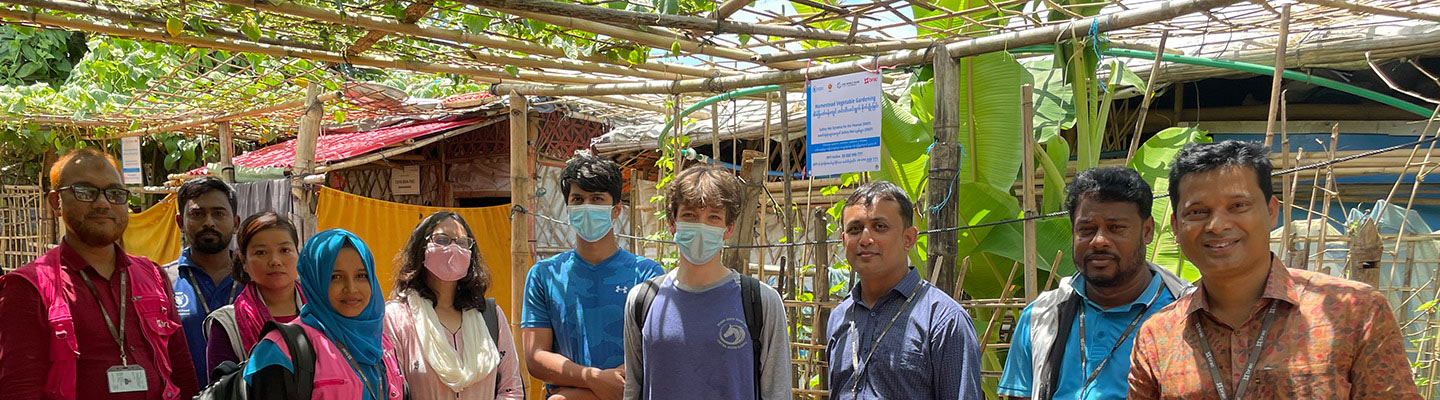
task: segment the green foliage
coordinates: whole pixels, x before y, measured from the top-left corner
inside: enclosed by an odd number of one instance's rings
[[[15,86],[43,83],[56,88],[69,77],[74,66],[87,52],[83,33],[56,30],[40,29],[15,25],[2,25],[0,29],[0,85]]]
[[[993,3],[982,0],[937,0],[926,2],[936,9],[932,10],[920,7],[910,7],[913,13],[913,17],[918,20],[939,15],[949,14],[957,11],[968,10],[980,7],[991,7],[991,10],[971,13],[966,16],[974,21],[985,21],[1002,15],[1000,7],[996,7]],[[938,19],[920,23],[920,27],[917,31],[917,37],[922,38],[933,36],[937,37],[945,31],[955,31],[955,33],[968,33],[983,30],[983,27],[973,25],[964,18],[956,17]],[[1023,9],[1024,2],[1002,8],[1007,11],[1019,11]],[[1003,26],[1009,18],[986,22]]]
[[[1191,143],[1208,143],[1212,141],[1206,132],[1192,127],[1177,127],[1164,130],[1155,135],[1138,148],[1128,167],[1137,171],[1151,186],[1156,195],[1168,194],[1168,175],[1175,156],[1184,145]],[[1155,227],[1155,238],[1147,248],[1147,255],[1150,260],[1158,265],[1172,270],[1182,277],[1192,281],[1199,278],[1199,272],[1184,257],[1175,241],[1170,225],[1172,212],[1171,199],[1161,198],[1154,201],[1152,207],[1152,216]]]
[[[959,130],[958,139],[964,153],[960,161],[959,178],[961,182],[985,183],[1000,191],[1010,190],[1023,161],[1020,146],[1016,145],[1016,133],[1021,131],[1020,86],[1028,81],[1029,75],[1007,52],[994,52],[957,60],[959,71]]]
[[[851,28],[850,22],[844,18],[834,18],[824,21],[809,22],[807,25],[814,28],[833,31],[843,31],[848,32]],[[822,9],[805,4],[792,1],[788,4],[795,8],[796,12],[802,15],[809,15],[824,12]],[[815,40],[805,40],[800,42],[803,48],[808,49],[828,47],[839,44],[831,41]],[[816,0],[824,3],[834,5],[840,3],[839,1],[829,0]]]

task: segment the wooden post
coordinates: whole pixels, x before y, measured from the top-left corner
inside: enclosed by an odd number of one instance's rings
[[[311,83],[307,88],[305,107],[305,113],[301,118],[296,140],[295,159],[292,171],[292,194],[295,199],[293,219],[300,234],[300,239],[304,241],[316,232],[315,199],[315,192],[307,188],[300,178],[314,173],[316,147],[321,128],[321,121],[323,117],[323,103],[318,100],[320,89],[319,84]]]
[[[509,98],[509,138],[511,193],[512,207],[517,206],[524,209],[527,213],[511,213],[511,322],[512,335],[518,341],[521,330],[517,311],[523,301],[524,284],[530,265],[529,258],[530,220],[531,222],[529,195],[532,191],[528,168],[531,161],[529,155],[529,136],[528,105],[526,97],[510,91]],[[528,393],[531,380],[524,357],[520,357],[520,370]]]
[[[814,338],[818,337],[828,330],[828,320],[830,316],[830,309],[822,305],[830,300],[830,285],[829,275],[830,257],[829,253],[830,245],[825,243],[829,236],[827,226],[828,211],[824,208],[814,209],[814,224],[811,237],[814,243],[815,265],[813,280],[813,286],[816,311],[815,324],[812,331],[820,334],[810,335]],[[818,373],[819,388],[828,388],[828,371],[823,370],[817,371],[812,368],[811,373]],[[824,339],[816,339],[817,344]]]
[[[930,213],[929,228],[948,228],[958,225],[957,197],[954,192],[960,160],[958,139],[960,118],[958,112],[960,81],[956,60],[941,52],[934,59],[935,106],[934,111],[934,141],[929,160],[929,182],[926,205]],[[928,244],[928,268],[933,276],[938,276],[938,280],[932,283],[943,290],[952,290],[955,286],[955,271],[953,266],[958,257],[958,231],[930,233]],[[938,260],[949,260],[947,264],[941,265]]]
[[[1281,176],[1282,184],[1282,205],[1280,210],[1282,218],[1282,248],[1280,256],[1281,260],[1289,265],[1293,244],[1291,240],[1292,230],[1291,226],[1292,220],[1293,190],[1292,179],[1288,176]],[[1288,131],[1286,122],[1286,102],[1284,98],[1284,90],[1279,97],[1280,103],[1280,127],[1282,151],[1281,164],[1282,170],[1290,168],[1290,143],[1288,139]]]
[[[753,245],[756,227],[756,214],[762,204],[761,199],[765,196],[764,179],[769,159],[756,150],[744,150],[740,175],[745,181],[746,193],[742,200],[739,217],[736,222],[736,231],[727,245]],[[750,275],[749,264],[749,249],[738,248],[726,249],[723,255],[723,264],[743,274]]]
[[[629,196],[629,209],[628,215],[629,225],[628,234],[643,237],[642,220],[638,207],[641,202],[643,197],[640,187],[641,176],[643,172],[637,169],[630,169],[629,188],[626,192]],[[639,242],[632,239],[626,239],[628,243],[627,247],[633,254],[644,255]]]
[[[1035,203],[1035,159],[1037,152],[1033,129],[1033,87],[1026,83],[1022,88],[1022,127],[1021,132],[1023,165],[1022,212],[1026,218],[1038,215]],[[1034,300],[1038,294],[1037,282],[1038,278],[1037,242],[1037,221],[1028,218],[1023,224],[1023,246],[1024,282],[1027,303]],[[1055,274],[1055,264],[1052,262],[1051,275]]]
[[[219,164],[220,168],[219,175],[222,180],[228,183],[235,184],[235,174],[233,162],[233,153],[234,151],[233,138],[228,121],[222,121],[217,123],[217,131],[219,139],[218,145],[220,150],[220,157]]]
[[[1280,26],[1277,43],[1274,71],[1272,79],[1271,92],[1264,145],[1268,150],[1271,146],[1276,119],[1280,104],[1282,79],[1287,51],[1289,22],[1291,14],[1290,5],[1286,4],[1282,8]]]
[[[1383,244],[1375,220],[1366,220],[1361,226],[1350,233],[1350,246],[1346,267],[1350,279],[1368,284],[1374,287],[1378,286],[1379,270],[1379,263],[1383,255]]]
[[[793,176],[790,141],[789,136],[788,85],[781,85],[780,94],[780,103],[781,125],[780,131],[781,141],[781,169],[784,192],[783,209],[780,217],[786,230],[787,245],[785,248],[786,260],[782,265],[781,292],[782,298],[794,299],[794,287],[784,281],[788,278],[794,280],[795,273],[794,266],[796,262],[796,249],[793,245],[796,241],[794,228],[796,223],[792,191],[791,188]]]
[[[1152,63],[1151,70],[1149,74],[1141,106],[1139,110],[1134,133],[1127,154],[1126,163],[1128,166],[1139,146],[1144,123],[1148,114],[1155,91],[1153,87],[1157,79],[1159,70],[1161,69],[1163,54],[1164,56],[1169,33],[1166,29],[1162,34],[1156,54]],[[1030,97],[1028,96],[1024,98],[1028,101],[1032,101]],[[1026,106],[1025,109],[1032,109],[1032,106]]]
[[[712,144],[711,163],[713,165],[718,165],[720,156],[719,121],[719,116],[718,105],[712,102],[711,107],[712,136],[711,139]],[[732,162],[738,162],[738,160],[732,160]]]

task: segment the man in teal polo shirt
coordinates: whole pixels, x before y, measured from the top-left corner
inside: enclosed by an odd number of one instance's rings
[[[1072,223],[1074,258],[1079,274],[1061,279],[1059,288],[1043,293],[1023,311],[1017,323],[997,394],[1014,398],[1053,399],[1122,399],[1126,397],[1130,355],[1136,333],[1144,320],[1190,290],[1190,284],[1167,270],[1144,260],[1146,245],[1153,240],[1154,223],[1151,217],[1152,193],[1150,186],[1135,171],[1124,168],[1098,168],[1082,171],[1068,187],[1066,203]]]

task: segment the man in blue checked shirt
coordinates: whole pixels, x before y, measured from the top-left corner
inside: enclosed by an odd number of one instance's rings
[[[1074,257],[1079,274],[1061,279],[1059,288],[1044,293],[1024,309],[1016,325],[998,393],[1013,398],[1053,399],[1125,399],[1128,391],[1127,377],[1134,338],[1144,320],[1190,290],[1190,284],[1167,270],[1145,260],[1144,252],[1153,235],[1151,187],[1133,170],[1125,168],[1098,168],[1082,171],[1068,187],[1066,203],[1072,222]]]
[[[876,181],[860,186],[847,200],[842,215],[842,239],[847,260],[860,281],[830,315],[827,333],[830,371],[830,398],[835,399],[982,399],[979,351],[975,329],[967,312],[945,292],[923,280],[913,267],[908,266],[908,252],[916,244],[918,232],[913,223],[913,205],[903,190],[890,182]]]

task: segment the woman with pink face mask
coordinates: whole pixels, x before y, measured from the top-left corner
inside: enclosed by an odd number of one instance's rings
[[[473,233],[462,217],[452,212],[437,212],[423,220],[413,232],[405,248],[396,256],[397,278],[394,297],[387,305],[384,330],[393,343],[412,398],[416,400],[445,399],[483,400],[524,398],[518,358],[505,314],[485,295],[491,282],[488,266],[475,248]]]

